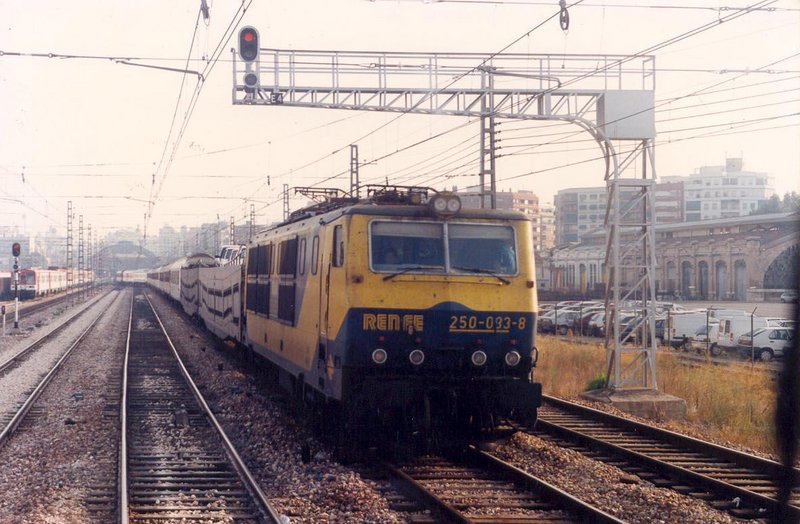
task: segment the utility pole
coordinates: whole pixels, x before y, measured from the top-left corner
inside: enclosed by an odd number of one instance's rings
[[[234,216],[230,216],[229,241],[230,244],[235,244],[235,231]]]
[[[289,191],[288,184],[283,184],[283,220],[286,221],[289,219]]]
[[[73,211],[72,200],[68,201],[67,214],[67,228],[66,251],[67,281],[67,293],[70,294],[74,283],[73,266],[73,221],[74,215]]]
[[[88,288],[88,296],[91,296],[92,292],[93,278],[93,250],[92,227],[90,223],[87,227],[88,227],[87,248],[87,274],[88,280],[87,284]]]
[[[495,114],[494,91],[494,77],[493,68],[487,67],[481,67],[481,86],[484,93],[481,99],[480,140],[480,168],[479,175],[481,208],[486,208],[486,201],[485,197],[486,187],[485,177],[489,174],[490,184],[490,209],[496,209],[496,170],[495,141]]]
[[[84,256],[84,238],[83,215],[79,215],[78,238],[78,286],[80,290],[80,296],[82,301],[84,298],[84,265],[85,261]]]
[[[18,258],[21,251],[21,244],[16,242],[12,244],[12,254],[14,258],[13,270],[14,272],[14,281],[15,303],[14,329],[19,329],[19,292],[18,288],[19,276],[19,267]],[[5,324],[5,311],[3,311],[3,321]]]
[[[350,144],[350,197],[360,198],[360,194],[359,185],[360,187],[359,175],[358,146],[355,144]]]
[[[254,204],[250,204],[250,233],[249,240],[252,241],[255,234],[255,208]]]

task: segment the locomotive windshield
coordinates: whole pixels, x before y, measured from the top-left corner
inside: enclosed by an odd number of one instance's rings
[[[382,272],[409,271],[427,273],[447,273],[456,274],[483,273],[512,275],[517,273],[517,261],[514,232],[511,227],[482,224],[465,224],[373,221],[370,226],[371,266],[374,271]]]

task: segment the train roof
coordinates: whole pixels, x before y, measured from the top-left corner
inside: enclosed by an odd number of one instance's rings
[[[342,214],[349,215],[353,215],[360,214],[419,218],[434,217],[427,205],[412,205],[404,206],[392,205],[358,204],[343,209]],[[530,221],[530,217],[520,211],[506,210],[476,209],[463,209],[456,215],[448,219],[452,220],[456,220],[460,218],[481,219],[498,219]]]
[[[339,189],[313,188],[295,188],[295,192],[314,198],[320,199],[314,204],[296,211],[291,214],[288,220],[268,229],[271,230],[318,216],[324,220],[330,220],[341,215],[375,215],[417,218],[436,217],[428,204],[439,195],[460,199],[456,193],[439,192],[431,188],[410,186],[378,185],[366,186],[368,197],[361,199],[343,195]],[[530,221],[530,217],[521,212],[508,210],[474,209],[460,208],[457,214],[448,218],[496,219]]]

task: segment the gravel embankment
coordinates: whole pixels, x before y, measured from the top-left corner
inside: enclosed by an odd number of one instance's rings
[[[117,459],[119,383],[129,310],[129,294],[111,293],[73,323],[54,345],[63,351],[100,311],[107,311],[52,380],[34,407],[37,412],[32,422],[25,422],[0,450],[0,522],[38,523],[47,522],[113,522],[116,483]],[[108,497],[110,504],[100,512],[88,512],[88,499],[97,497]],[[20,367],[10,373],[16,376]]]

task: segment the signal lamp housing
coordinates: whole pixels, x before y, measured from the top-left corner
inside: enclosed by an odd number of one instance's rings
[[[257,60],[259,56],[259,36],[257,30],[251,26],[246,26],[241,29],[239,35],[239,54],[242,60],[246,62],[253,62]]]

